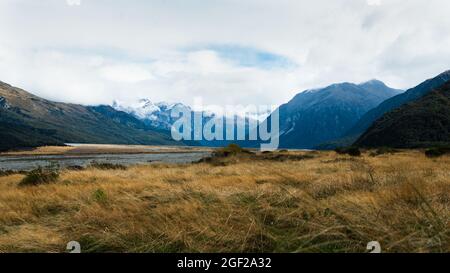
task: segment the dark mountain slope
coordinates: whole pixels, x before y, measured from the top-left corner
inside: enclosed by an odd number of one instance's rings
[[[0,82],[0,149],[2,150],[20,147],[33,147],[43,145],[54,145],[66,143],[100,143],[123,144],[168,144],[177,145],[167,133],[157,131],[153,128],[146,125],[141,121],[126,113],[115,110],[108,106],[85,107],[81,105],[52,102],[33,95],[25,91]]]
[[[384,83],[374,80],[358,85],[350,83],[335,84],[322,89],[310,90],[300,93],[296,96],[288,103],[283,105],[279,108],[280,114],[280,145],[284,148],[313,148],[319,144],[335,139],[339,137],[348,130],[368,111],[383,101],[397,94],[402,91],[389,88]]]
[[[392,111],[387,113],[373,124],[360,138],[355,145],[370,147],[384,146],[402,148],[426,147],[435,145],[450,144],[450,81],[441,87],[430,92],[422,98],[404,105]]]
[[[439,87],[445,83],[450,80],[450,71],[447,71],[434,78],[430,79],[411,89],[410,89],[404,93],[398,95],[387,100],[382,103],[377,107],[371,110],[362,117],[344,136],[346,138],[355,140],[371,126],[373,122],[380,118],[386,113],[404,104],[415,100],[423,96],[432,90]]]

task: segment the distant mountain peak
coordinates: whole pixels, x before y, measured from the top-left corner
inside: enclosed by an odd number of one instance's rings
[[[445,81],[448,81],[448,79],[450,76],[450,70],[448,70],[444,72],[437,76],[437,78],[439,78]]]
[[[336,83],[323,88],[307,90],[298,94],[290,101],[280,107],[280,139],[281,147],[286,148],[303,148],[310,149],[325,142],[336,139],[353,126],[359,119],[365,113],[385,100],[398,94],[399,90],[390,88],[380,81],[372,80],[361,84],[356,84],[348,82]]]
[[[422,97],[432,90],[441,86],[450,80],[450,69],[432,78],[427,80],[423,82],[415,87],[384,101],[379,105],[365,114],[355,125],[355,126],[348,131],[343,137],[350,139],[356,138],[360,136],[377,120],[387,113],[407,103],[418,99]]]
[[[189,110],[190,111],[192,111],[192,109],[188,106],[181,103],[163,102],[159,102],[155,104],[161,109],[159,110],[171,110],[175,108],[176,107]]]
[[[133,102],[129,103],[125,103],[115,100],[112,105],[114,109],[128,113],[145,122],[156,128],[167,130],[170,129],[173,122],[174,121],[171,116],[171,111],[176,107],[191,112],[191,108],[181,103],[161,102],[155,103],[147,98],[143,98]]]
[[[325,87],[321,88],[317,88],[305,90],[304,93],[314,93],[320,91],[327,90],[342,91],[346,91],[347,88],[358,88],[356,87],[366,88],[370,90],[373,88],[377,88],[390,89],[385,83],[377,79],[373,79],[357,84],[349,82],[343,82],[331,84]]]
[[[385,86],[387,85],[383,82],[377,79],[371,79],[371,80],[364,82],[358,85],[361,86],[373,85],[380,86]]]
[[[140,104],[144,107],[149,107],[150,105],[150,107],[154,105],[152,101],[148,99],[144,98],[143,99],[139,99],[138,102]]]
[[[302,94],[315,93],[320,92],[326,90],[336,89],[340,87],[356,86],[355,84],[347,82],[342,82],[340,83],[336,83],[328,85],[324,87],[308,89],[302,92],[300,92],[297,96]]]

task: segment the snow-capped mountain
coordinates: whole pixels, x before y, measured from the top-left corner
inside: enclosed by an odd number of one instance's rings
[[[181,103],[170,103],[164,102],[154,103],[148,99],[141,99],[133,103],[127,104],[117,101],[113,102],[112,107],[116,110],[128,113],[141,120],[148,125],[160,130],[170,131],[172,126],[177,119],[171,118],[171,112],[176,106],[178,111],[179,110],[191,112],[191,114],[197,113],[201,113],[203,118],[203,126],[213,119],[218,119],[222,120],[224,117],[216,114],[210,111],[199,112],[192,109],[192,108]],[[247,113],[246,119],[237,113],[233,118],[227,118],[225,122],[235,124],[236,128],[246,128],[246,132],[255,129],[257,126],[256,121],[257,113]],[[210,141],[202,140],[197,143],[206,146],[224,146],[228,144],[228,142],[219,140],[220,141]],[[270,113],[269,111],[266,115],[267,117]],[[253,123],[249,121],[253,119]]]
[[[172,103],[164,102],[154,103],[148,99],[141,99],[136,102],[129,104],[124,104],[118,101],[114,101],[112,107],[117,110],[125,112],[131,114],[137,118],[156,128],[164,130],[170,130],[171,126],[175,120],[171,116],[171,112],[175,107],[179,107],[188,111],[193,111],[190,107],[180,103]]]
[[[154,103],[148,99],[142,99],[130,104],[125,104],[115,100],[112,105],[114,109],[128,113],[156,128],[164,130],[170,130],[171,126],[175,121],[171,116],[171,111],[176,107],[180,109],[194,113],[199,113],[192,109],[192,108],[181,103],[176,103],[162,102]],[[219,118],[221,117],[210,111],[205,111],[201,113],[203,114],[204,122],[205,122],[214,118]],[[236,114],[235,119],[236,124],[246,123],[246,119]],[[247,113],[247,118],[256,119],[258,113]],[[268,111],[267,116],[271,113]]]

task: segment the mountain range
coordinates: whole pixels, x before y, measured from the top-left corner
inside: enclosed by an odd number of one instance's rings
[[[125,144],[181,145],[173,140],[167,132],[151,127],[135,117],[124,112],[118,111],[109,106],[87,106],[49,101],[31,94],[21,89],[13,87],[0,81],[0,151],[19,147],[23,148],[47,145],[62,145],[66,143],[100,143]]]
[[[380,81],[374,80],[359,84],[347,83],[334,84],[323,88],[307,90],[299,93],[289,102],[279,107],[280,121],[280,147],[301,149],[330,148],[352,144],[371,147],[379,146],[406,147],[415,147],[448,143],[449,125],[448,99],[450,72],[449,70],[406,91],[390,88]],[[122,144],[222,146],[234,143],[248,147],[256,147],[257,142],[241,141],[190,141],[176,142],[171,138],[170,129],[175,120],[170,115],[174,107],[182,108],[191,113],[202,113],[204,124],[214,119],[226,120],[225,118],[208,112],[196,112],[189,107],[180,103],[153,103],[147,98],[128,105],[116,101],[112,105],[88,106],[49,101],[0,81],[0,150],[48,145],[62,145],[66,143],[99,143]],[[247,135],[252,129],[250,119],[235,115],[233,121],[245,126]],[[266,121],[271,119],[270,114]]]
[[[237,134],[237,128],[242,125],[245,129],[247,135],[250,129],[251,130],[255,128],[255,123],[249,121],[254,117],[250,116],[243,117],[237,114],[225,117],[214,113],[210,111],[195,111],[189,106],[179,103],[174,103],[162,102],[154,103],[149,99],[140,99],[135,102],[125,104],[118,101],[113,102],[112,107],[117,110],[125,112],[144,122],[148,125],[164,131],[170,131],[173,125],[178,118],[171,117],[171,113],[173,109],[181,110],[194,116],[194,114],[198,114],[202,116],[202,129],[210,121],[218,120],[223,123],[228,122],[235,124],[235,137]],[[242,146],[248,147],[251,142],[245,141],[231,141],[225,140],[225,132],[223,132],[224,140],[216,140],[208,141],[203,138],[195,142],[189,141],[184,141],[190,145],[198,145],[214,147],[219,147],[228,145],[232,143],[236,143]],[[194,123],[193,118],[191,120],[191,127],[194,128]]]
[[[181,110],[184,110],[190,112],[194,112],[191,108],[181,103],[172,103],[164,102],[154,103],[149,99],[139,99],[139,100],[130,104],[125,104],[116,100],[113,102],[112,107],[118,111],[125,112],[132,115],[136,118],[153,127],[163,130],[170,131],[171,127],[176,120],[171,117],[171,111],[176,107]]]
[[[321,144],[338,138],[355,125],[362,116],[385,100],[402,92],[402,90],[393,89],[387,86],[382,82],[377,80],[373,80],[360,84],[346,83],[334,84],[324,88],[303,91],[297,95],[291,101],[279,107],[280,123],[280,145],[284,148],[311,149]]]

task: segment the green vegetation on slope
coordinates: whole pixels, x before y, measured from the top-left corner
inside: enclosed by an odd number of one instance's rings
[[[386,114],[372,125],[366,133],[355,143],[360,146],[375,147],[384,146],[402,148],[408,148],[438,146],[445,145],[450,143],[450,82],[447,82],[445,85],[431,92],[419,100],[412,102]]]
[[[116,110],[108,106],[92,106],[88,107],[80,105],[54,102],[40,98],[22,90],[0,82],[0,151],[14,148],[33,147],[45,145],[61,145],[65,143],[99,143],[120,144],[177,145],[177,142],[173,141],[168,133],[156,130],[130,115]]]

